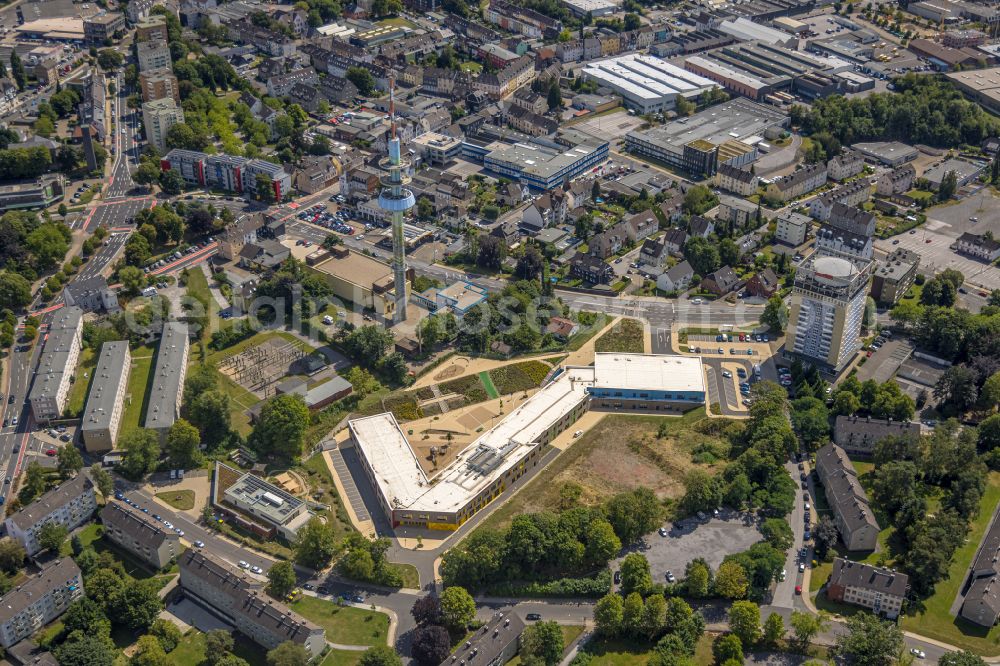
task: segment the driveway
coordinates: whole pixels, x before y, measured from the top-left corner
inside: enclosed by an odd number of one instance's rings
[[[697,558],[703,558],[713,570],[717,569],[726,555],[744,551],[762,538],[756,523],[744,514],[724,509],[718,519],[714,518],[701,521],[696,518],[690,518],[679,521],[680,529],[670,526],[667,537],[661,537],[657,532],[648,535],[628,551],[642,553],[649,562],[654,582],[664,582],[666,572],[670,571],[679,578],[683,576],[687,564]],[[617,570],[620,560],[611,566]]]

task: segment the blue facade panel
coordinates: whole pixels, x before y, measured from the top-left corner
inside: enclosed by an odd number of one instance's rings
[[[587,389],[594,398],[628,400],[654,401],[661,402],[684,402],[701,403],[705,402],[705,393],[701,391],[663,391],[597,388],[592,387]]]

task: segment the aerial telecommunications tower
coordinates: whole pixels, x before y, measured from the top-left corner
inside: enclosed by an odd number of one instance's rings
[[[391,135],[388,144],[388,157],[380,159],[380,166],[385,173],[381,178],[382,189],[379,198],[379,206],[390,213],[393,251],[392,267],[394,275],[395,309],[393,323],[406,321],[406,277],[405,244],[403,229],[404,216],[415,204],[415,198],[412,192],[405,187],[412,181],[409,173],[411,166],[410,160],[401,155],[400,141],[397,135],[394,102],[394,77],[390,76],[390,109]]]

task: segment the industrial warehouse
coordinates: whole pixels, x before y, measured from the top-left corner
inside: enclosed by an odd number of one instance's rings
[[[625,105],[643,114],[674,110],[678,96],[692,99],[715,86],[712,81],[654,56],[631,54],[593,63],[582,70],[582,75],[612,89],[623,97]]]
[[[448,465],[432,476],[425,473],[411,445],[391,412],[348,421],[351,437],[366,474],[393,526],[415,526],[441,530],[455,530],[498,496],[542,458],[544,447],[574,423],[589,407],[679,414],[705,402],[705,382],[701,358],[664,355],[597,353],[594,366],[569,367],[459,453]]]
[[[788,117],[776,108],[759,104],[740,98],[735,99],[665,125],[647,130],[629,132],[626,136],[626,150],[644,157],[651,158],[693,174],[713,175],[721,163],[739,167],[751,163],[759,157],[759,145],[764,139],[776,137],[788,125]]]
[[[842,84],[837,74],[852,70],[852,63],[838,58],[810,54],[775,45],[756,41],[726,46],[687,58],[685,65],[686,69],[721,85],[727,89],[754,100],[778,103],[790,101],[781,97],[780,92],[790,90],[810,99],[837,92]]]

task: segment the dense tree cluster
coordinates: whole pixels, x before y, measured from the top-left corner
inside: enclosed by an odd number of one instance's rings
[[[64,224],[56,222],[42,222],[34,213],[11,211],[0,217],[0,300],[0,307],[19,307],[25,305],[25,282],[9,276],[16,273],[29,283],[37,279],[40,273],[53,268],[62,263],[69,248],[72,233]]]
[[[693,656],[697,643],[704,631],[705,621],[701,614],[693,610],[689,604],[678,597],[665,598],[662,592],[651,593],[645,598],[638,592],[631,592],[625,596],[613,592],[600,599],[594,609],[594,618],[597,633],[602,637],[656,643],[655,654],[650,663],[660,664],[677,663],[680,659]]]
[[[658,525],[662,516],[661,505],[649,489],[638,489],[632,492],[616,495],[599,507],[574,506],[558,514],[546,512],[518,515],[506,530],[479,529],[454,548],[445,553],[441,569],[446,584],[457,585],[476,590],[501,582],[554,580],[562,577],[577,576],[604,566],[615,556],[623,544],[629,544]]]
[[[847,415],[856,414],[881,419],[892,419],[896,421],[907,421],[913,417],[915,410],[915,404],[912,398],[903,392],[895,381],[890,381],[880,384],[871,379],[861,382],[854,376],[850,376],[836,387],[832,394],[832,411],[837,415]]]
[[[873,94],[862,98],[831,95],[818,100],[809,108],[792,107],[792,121],[808,132],[827,132],[845,145],[863,141],[900,141],[926,144],[937,147],[954,148],[964,144],[978,146],[986,138],[1000,133],[1000,122],[984,111],[979,105],[969,101],[949,82],[941,78],[908,74],[894,80],[895,92]]]
[[[787,515],[793,506],[796,486],[782,466],[796,446],[796,439],[787,416],[787,395],[781,387],[771,382],[759,382],[752,387],[753,404],[749,410],[750,416],[742,433],[733,438],[731,461],[719,475],[711,476],[701,470],[693,470],[684,479],[686,491],[680,503],[682,510],[688,513],[711,510],[723,505],[739,509],[760,509],[777,516]]]
[[[401,587],[403,582],[398,570],[392,567],[387,558],[386,554],[391,544],[390,540],[386,538],[369,539],[357,533],[351,533],[344,541],[345,554],[337,563],[338,571],[346,577],[391,587]]]
[[[910,577],[911,587],[916,595],[925,596],[932,593],[936,583],[946,577],[954,551],[966,539],[969,521],[977,516],[986,484],[987,468],[977,454],[977,433],[975,428],[962,428],[956,420],[949,420],[938,425],[932,434],[920,437],[908,436],[888,437],[877,444],[874,453],[875,465],[871,485],[874,504],[885,516],[885,523],[894,527],[893,544],[901,555],[897,560]],[[926,498],[940,495],[940,509],[929,512]]]

